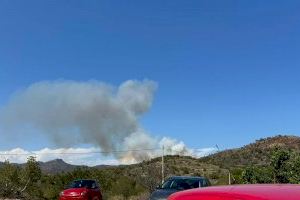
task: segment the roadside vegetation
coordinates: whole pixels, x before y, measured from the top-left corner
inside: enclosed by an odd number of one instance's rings
[[[53,200],[58,199],[59,192],[74,179],[89,178],[97,180],[100,183],[105,199],[114,200],[140,200],[147,199],[148,194],[161,182],[161,159],[157,158],[134,165],[109,167],[101,169],[91,168],[76,168],[69,172],[50,174],[43,173],[38,163],[34,157],[29,157],[26,165],[19,166],[6,161],[0,168],[0,198],[10,198],[38,200]],[[196,159],[191,157],[177,156],[165,156],[165,171],[166,177],[176,175],[205,176],[209,178],[214,185],[221,185],[228,184],[229,180],[229,172],[231,175],[231,184],[279,183],[291,183],[296,184],[300,183],[300,162],[299,145],[300,138],[281,136],[271,138],[263,139],[239,149],[222,152],[200,159]],[[248,159],[244,158],[241,159],[236,157],[237,153],[248,156]],[[220,163],[220,161],[226,162],[228,163]]]
[[[146,193],[147,189],[133,179],[122,174],[122,170],[115,168],[101,170],[95,169],[84,169],[78,168],[71,172],[51,175],[42,174],[37,161],[36,162],[34,157],[30,157],[28,160],[25,168],[21,168],[6,161],[0,169],[0,197],[5,198],[12,198],[38,200],[51,200],[58,199],[59,194],[72,180],[79,179],[95,179],[100,183],[105,199],[118,199],[120,198],[125,199]]]

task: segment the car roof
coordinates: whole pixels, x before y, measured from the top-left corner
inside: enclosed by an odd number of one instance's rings
[[[207,178],[199,176],[173,176],[171,177],[167,179],[207,179]]]
[[[77,180],[73,180],[76,181],[97,181],[94,179],[75,179]]]
[[[244,185],[224,186],[206,187],[208,188],[194,189],[176,193],[172,195],[169,199],[172,200],[187,200],[191,198],[191,197],[195,197],[205,195],[211,196],[232,197],[243,200],[251,200],[255,199],[266,200],[299,200],[300,194],[300,185],[284,184],[280,184],[276,185],[272,184],[256,184],[252,185]]]

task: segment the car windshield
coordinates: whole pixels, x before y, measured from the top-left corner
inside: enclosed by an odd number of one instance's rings
[[[91,188],[95,187],[95,181],[89,180],[76,180],[78,181],[73,181],[69,186],[68,188]]]
[[[161,188],[164,189],[171,189],[184,190],[189,189],[196,188],[200,187],[200,181],[199,179],[191,178],[193,179],[186,178],[184,179],[170,179],[165,182],[162,186]]]

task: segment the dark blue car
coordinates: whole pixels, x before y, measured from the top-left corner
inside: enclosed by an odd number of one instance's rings
[[[152,193],[149,200],[165,200],[172,194],[179,191],[185,190],[202,187],[206,187],[211,185],[208,179],[204,177],[199,177],[181,176],[174,176],[176,177],[171,177],[168,179]]]

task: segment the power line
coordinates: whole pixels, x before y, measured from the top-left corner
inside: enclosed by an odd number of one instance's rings
[[[100,151],[82,152],[37,152],[19,153],[6,153],[1,152],[0,155],[1,156],[21,156],[40,155],[78,155],[97,154],[111,154],[126,153],[133,152],[152,151],[161,151],[161,148],[150,148],[146,149],[141,149],[123,150],[104,151]],[[189,149],[188,151],[176,150],[173,149],[172,148],[170,156],[171,155],[178,153],[183,155],[188,154],[194,155],[194,153],[199,152],[203,152],[203,150],[199,149]],[[167,153],[168,155],[168,151],[167,149]]]
[[[37,152],[19,153],[0,153],[0,156],[16,156],[41,155],[77,155],[94,154],[103,154],[120,153],[134,152],[149,151],[157,151],[162,149],[152,148],[154,149],[138,149],[128,150],[104,151],[100,151],[82,152]]]

